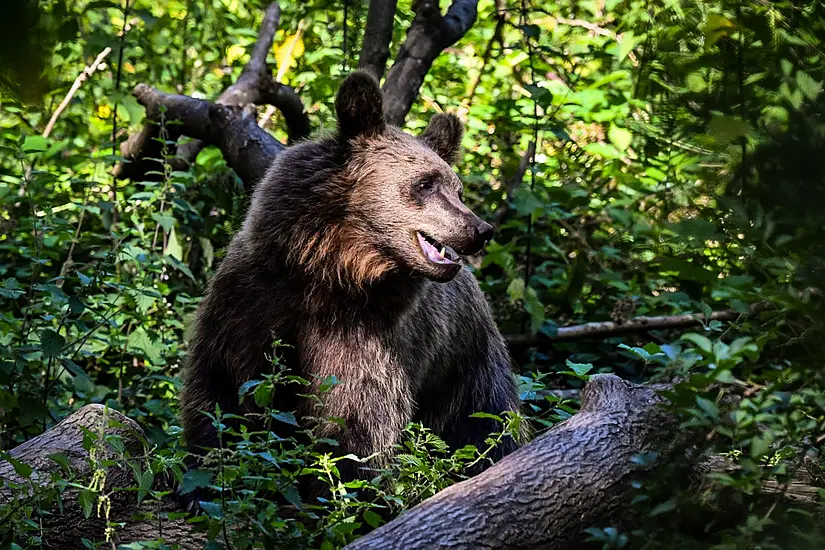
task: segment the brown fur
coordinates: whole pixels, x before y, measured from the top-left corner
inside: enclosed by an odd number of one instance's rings
[[[245,223],[233,240],[197,313],[181,399],[185,436],[192,451],[217,444],[215,431],[201,411],[213,411],[217,403],[225,411],[242,415],[251,411],[248,401],[238,404],[237,390],[241,384],[270,370],[267,358],[275,337],[290,345],[284,356],[287,365],[309,380],[334,375],[341,381],[326,397],[323,411],[312,410],[310,401],[289,393],[277,394],[276,408],[308,414],[343,418],[347,426],[325,425],[325,434],[339,439],[342,452],[363,455],[389,451],[408,422],[420,420],[454,446],[473,444],[483,447],[483,439],[497,426],[489,420],[468,418],[475,411],[497,413],[517,409],[519,402],[506,348],[473,275],[463,268],[433,264],[425,258],[414,231],[423,232],[462,253],[477,253],[492,230],[460,202],[461,183],[448,164],[458,152],[462,132],[456,118],[438,114],[421,137],[415,138],[383,122],[379,91],[373,78],[357,72],[344,82],[336,100],[340,128],[337,137],[297,145],[282,153],[256,189]],[[508,440],[495,456],[510,452],[516,444]],[[358,475],[353,468],[344,475]]]

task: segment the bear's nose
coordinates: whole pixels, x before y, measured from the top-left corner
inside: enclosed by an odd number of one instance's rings
[[[489,224],[483,221],[475,227],[476,240],[481,241],[485,243],[490,241],[493,237],[495,232],[494,228]]]

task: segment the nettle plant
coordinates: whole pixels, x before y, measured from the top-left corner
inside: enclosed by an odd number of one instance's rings
[[[289,373],[276,353],[282,343],[276,341],[271,372],[244,384],[239,390],[240,400],[253,400],[259,412],[245,417],[223,413],[219,408],[208,414],[218,433],[220,446],[204,455],[202,468],[188,471],[182,478],[182,493],[205,489],[213,498],[200,502],[200,514],[190,521],[201,524],[212,541],[234,548],[338,548],[353,540],[367,528],[375,528],[399,513],[452,484],[468,477],[467,470],[488,459],[494,448],[507,436],[519,437],[524,418],[514,413],[505,417],[492,416],[501,424],[501,431],[489,435],[484,450],[471,446],[451,451],[446,443],[421,424],[410,423],[385,466],[374,468],[374,476],[367,480],[343,481],[338,468],[340,461],[353,460],[365,465],[373,457],[339,456],[321,449],[337,446],[337,441],[317,435],[322,422],[343,422],[336,418],[311,418],[299,425],[294,412],[279,410],[273,400],[276,390],[296,392],[310,398],[309,392],[302,392],[311,382]],[[321,395],[315,402],[322,406],[324,395],[340,382],[333,376],[320,381]],[[302,501],[301,490],[309,484],[323,487],[322,496]],[[252,430],[249,420],[259,427]]]

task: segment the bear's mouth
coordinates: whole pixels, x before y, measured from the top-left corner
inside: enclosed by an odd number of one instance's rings
[[[420,231],[415,231],[419,245],[425,257],[432,263],[447,265],[456,264],[460,262],[460,257],[453,249],[439,242],[430,236]]]

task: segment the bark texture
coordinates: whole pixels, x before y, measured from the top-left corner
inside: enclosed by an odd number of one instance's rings
[[[176,124],[167,126],[170,133],[183,134],[219,148],[230,167],[234,169],[247,188],[251,189],[264,174],[276,155],[286,147],[258,125],[254,108],[218,104],[181,95],[167,94],[140,83],[133,91],[139,102],[146,107],[148,119],[155,121],[175,121]],[[139,141],[157,143],[154,136],[160,124],[147,124],[135,139]],[[148,157],[141,162],[152,163]],[[155,162],[152,171],[159,168]]]
[[[348,550],[449,548],[454,549],[571,549],[585,538],[583,529],[602,523],[605,518],[615,521],[623,515],[632,497],[631,479],[640,471],[631,459],[637,454],[656,450],[666,455],[672,422],[660,407],[656,388],[633,385],[612,375],[597,375],[592,377],[582,394],[582,408],[579,413],[500,462],[481,475],[448,488],[389,523],[346,547]]]
[[[385,115],[389,123],[401,127],[433,62],[444,49],[458,41],[474,24],[477,14],[478,0],[454,0],[446,14],[442,16],[438,0],[418,0],[415,7],[416,15],[393,65],[389,71],[383,88],[384,96]]]
[[[374,75],[379,82],[383,76],[389,54],[389,48],[392,37],[397,0],[371,0],[365,28],[362,48],[359,58],[359,68],[367,71]]]

